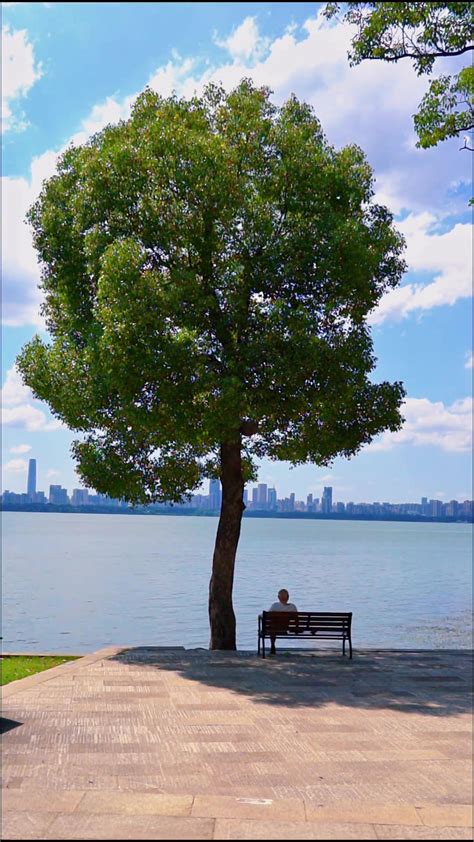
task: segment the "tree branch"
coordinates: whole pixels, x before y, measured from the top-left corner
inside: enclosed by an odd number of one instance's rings
[[[407,51],[393,56],[378,56],[368,55],[362,56],[363,60],[376,60],[378,61],[383,60],[389,62],[395,62],[403,58],[425,58],[448,57],[460,55],[474,49],[474,46],[470,45],[455,51],[440,50],[433,52],[423,52],[411,53]]]

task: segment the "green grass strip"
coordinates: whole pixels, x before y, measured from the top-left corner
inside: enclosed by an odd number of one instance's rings
[[[78,658],[75,656],[9,656],[7,657],[2,657],[0,661],[1,685],[5,685],[13,681],[18,680]]]

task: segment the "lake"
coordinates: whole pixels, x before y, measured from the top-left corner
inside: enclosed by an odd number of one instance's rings
[[[115,644],[182,645],[188,647],[208,647],[207,597],[217,517],[30,513],[3,512],[3,651],[84,652]],[[472,583],[471,568],[472,524],[453,524],[244,518],[235,574],[234,601],[239,649],[256,649],[257,615],[275,600],[279,588],[286,587],[299,610],[353,611],[353,647],[420,648],[471,648]]]

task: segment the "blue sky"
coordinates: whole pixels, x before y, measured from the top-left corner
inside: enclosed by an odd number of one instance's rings
[[[320,497],[323,485],[332,484],[336,500],[417,500],[423,495],[446,500],[471,498],[472,291],[469,199],[472,159],[469,152],[459,152],[460,140],[451,140],[432,150],[416,150],[411,116],[427,87],[427,78],[418,78],[408,61],[395,66],[370,62],[351,69],[346,58],[351,32],[341,23],[329,26],[321,17],[318,3],[4,3],[2,28],[4,69],[2,105],[3,177],[3,410],[2,445],[3,488],[18,491],[25,489],[27,459],[34,455],[38,461],[39,487],[46,490],[52,481],[72,489],[78,485],[69,451],[73,435],[54,421],[45,405],[35,400],[16,375],[13,360],[24,342],[42,328],[39,312],[38,269],[24,215],[37,194],[42,181],[53,173],[56,156],[69,142],[83,143],[92,132],[127,115],[134,98],[147,84],[164,94],[191,95],[210,81],[219,81],[230,90],[244,75],[270,87],[277,104],[293,93],[312,104],[331,143],[338,147],[353,141],[363,147],[376,174],[377,199],[391,208],[406,239],[409,269],[400,288],[387,295],[371,316],[377,362],[376,379],[402,380],[406,386],[405,425],[399,434],[385,434],[350,461],[336,460],[331,470],[310,465],[291,470],[285,463],[262,463],[259,479],[276,485],[280,497],[295,491],[298,499],[310,492]],[[438,63],[437,71],[446,73],[454,66],[446,60]]]

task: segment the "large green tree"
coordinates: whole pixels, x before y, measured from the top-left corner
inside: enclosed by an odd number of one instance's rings
[[[395,62],[405,58],[412,59],[417,74],[433,74],[435,59],[460,56],[473,50],[473,5],[469,2],[349,2],[344,4],[327,2],[324,12],[328,18],[334,17],[344,6],[344,19],[356,28],[349,57],[353,65],[367,59]],[[474,128],[474,68],[471,63],[455,74],[437,76],[431,80],[429,88],[421,102],[418,112],[414,116],[414,123],[418,138],[417,146],[425,148],[435,146],[439,142]]]
[[[373,175],[361,149],[351,145],[336,152],[327,142],[310,107],[292,97],[279,109],[270,102],[270,92],[245,80],[230,94],[210,85],[200,99],[162,98],[148,89],[138,97],[129,120],[104,129],[81,147],[66,150],[29,215],[43,268],[44,314],[51,341],[35,338],[22,350],[17,363],[26,383],[71,429],[83,433],[72,447],[81,477],[90,487],[136,503],[183,499],[207,477],[221,477],[222,499],[209,592],[210,648],[234,649],[236,640],[232,593],[235,560],[241,525],[244,485],[259,458],[326,465],[338,454],[350,457],[381,430],[400,428],[401,383],[374,383],[370,376],[375,364],[366,316],[387,289],[397,284],[404,269],[401,236],[394,230],[388,209],[373,203]]]

